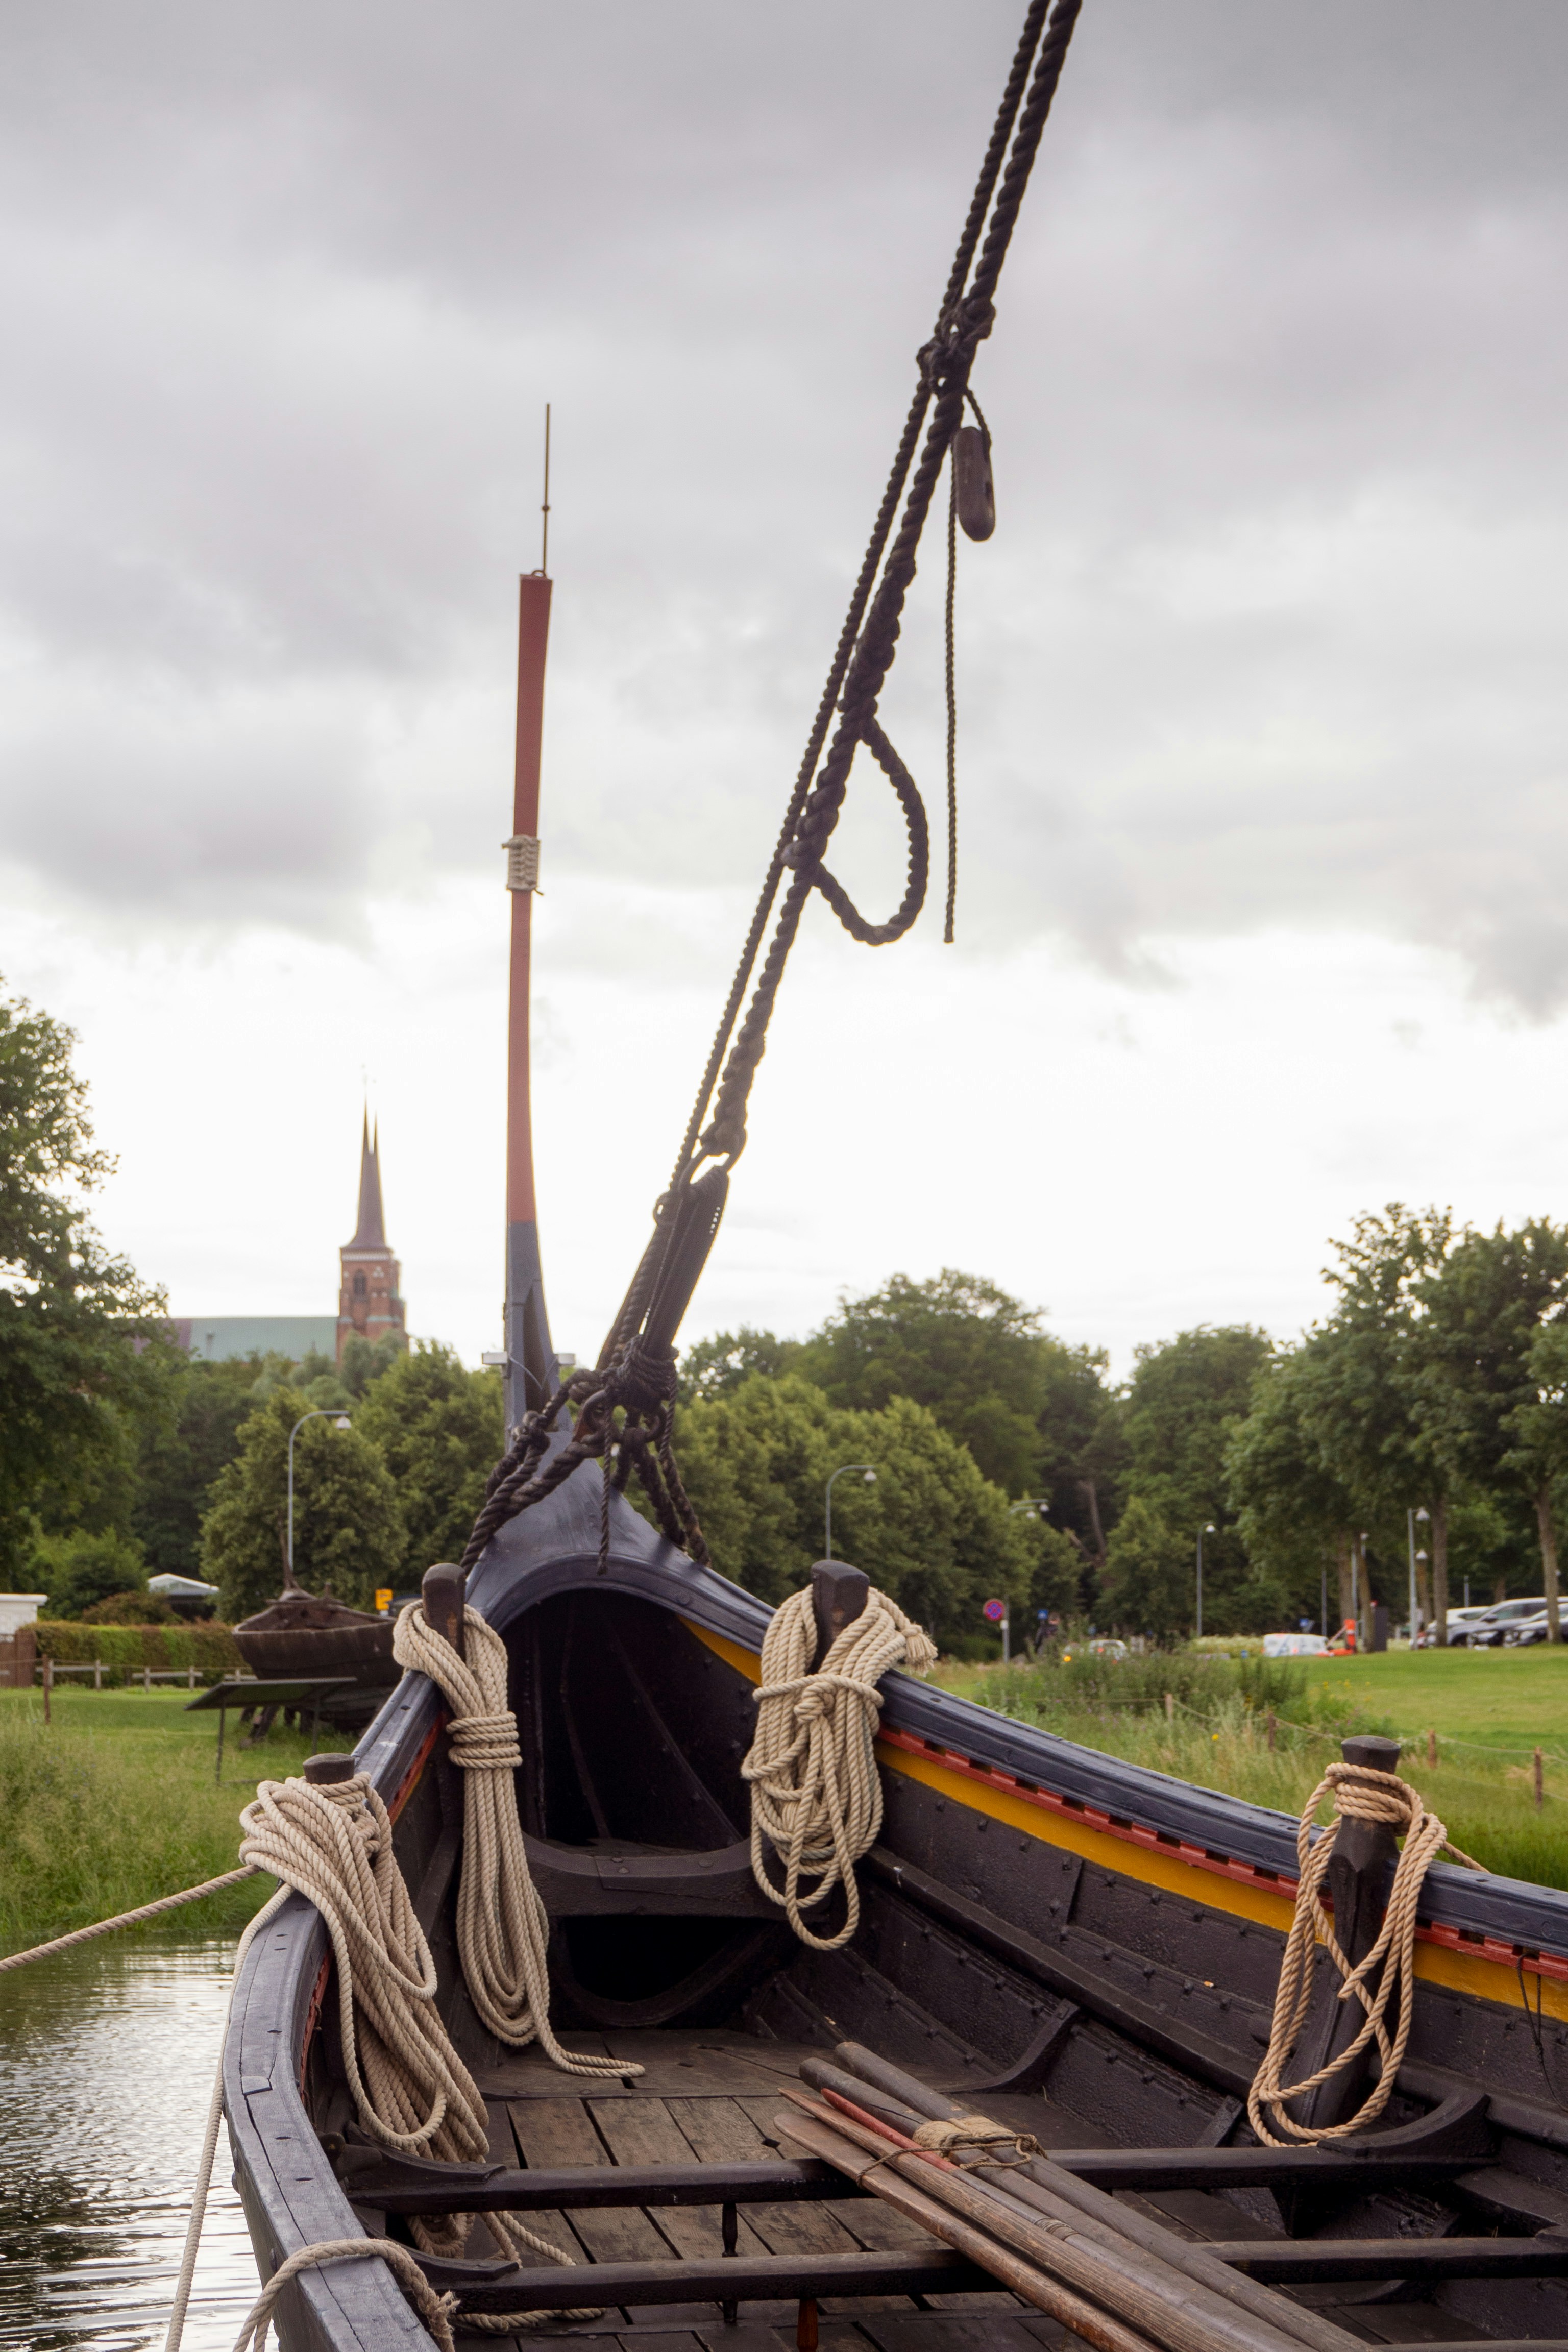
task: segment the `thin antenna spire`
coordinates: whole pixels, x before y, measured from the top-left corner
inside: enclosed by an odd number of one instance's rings
[[[550,504],[551,405],[547,402],[544,412],[543,491],[542,505],[542,552],[541,573],[548,574],[548,540]]]

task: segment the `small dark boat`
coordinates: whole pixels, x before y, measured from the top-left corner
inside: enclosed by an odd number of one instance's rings
[[[497,2168],[489,2190],[354,2143],[321,1918],[296,1895],[245,1960],[224,2065],[235,2170],[264,2276],[300,2245],[405,2232],[407,2215],[491,2201],[551,2224],[603,2278],[419,2258],[432,2280],[494,2310],[604,2298],[609,2316],[584,2331],[667,2352],[792,2341],[800,2298],[826,2297],[837,2345],[915,2352],[1026,2347],[1048,2324],[823,2168],[781,2163],[773,2118],[803,2056],[853,2039],[1035,2137],[1075,2168],[1367,2343],[1568,2336],[1568,1895],[1437,1864],[1424,1889],[1413,2032],[1381,2125],[1334,2150],[1259,2147],[1247,2126],[1244,2101],[1263,2052],[1298,1870],[1291,1821],[1054,1738],[894,1674],[883,1685],[884,1830],[860,1870],[865,1915],[853,1944],[826,1955],[802,1948],[751,1880],[742,1758],[751,1741],[765,1607],[680,1554],[616,1497],[607,1567],[599,1573],[600,1481],[589,1471],[500,1531],[468,1583],[468,1601],[505,1639],[525,1759],[516,1783],[531,1870],[551,1916],[553,2021],[576,2049],[642,2063],[640,2079],[587,2084],[498,2043],[478,2024],[457,1964],[453,1918],[462,1813],[437,1688],[408,1675],[358,1751],[395,1820],[396,1853],[442,1972],[441,2011],[486,2099]],[[282,2291],[278,2317],[287,2352],[430,2343],[384,2265],[369,2259],[302,2273]],[[724,2209],[746,2221],[738,2252],[722,2253]]]
[[[401,1672],[393,1657],[391,1620],[347,1606],[327,1593],[316,1597],[292,1582],[268,1607],[236,1624],[233,1637],[247,1669],[262,1680],[340,1678],[340,1688],[323,1695],[319,1711],[323,1719],[349,1728],[370,1722]]]

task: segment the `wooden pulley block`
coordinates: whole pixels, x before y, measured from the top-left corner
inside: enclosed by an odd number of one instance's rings
[[[994,492],[988,437],[975,425],[963,425],[956,431],[952,446],[957,520],[969,540],[981,542],[991,538],[995,527]]]

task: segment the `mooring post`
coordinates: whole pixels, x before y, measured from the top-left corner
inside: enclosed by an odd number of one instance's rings
[[[422,1580],[421,1590],[426,1622],[431,1631],[443,1636],[461,1657],[465,1654],[464,1615],[466,1591],[466,1573],[459,1566],[442,1562],[427,1569]]]
[[[811,1570],[813,1605],[818,1637],[813,1669],[818,1667],[837,1636],[864,1612],[870,1582],[868,1573],[834,1559],[816,1562]]]
[[[1353,1968],[1366,1956],[1381,1930],[1389,1885],[1398,1851],[1394,1825],[1344,1815],[1340,1822],[1326,1879],[1336,1939]],[[1366,2012],[1359,2000],[1338,2000],[1338,1974],[1326,1956],[1320,1961],[1317,1997],[1290,2069],[1298,2081],[1318,2071],[1353,2041],[1364,2023]],[[1352,2066],[1341,2071],[1293,2106],[1299,2120],[1319,2130],[1335,2124],[1361,2105],[1375,2064],[1375,2051],[1369,2048]],[[1344,1762],[1390,1772],[1398,1769],[1400,1742],[1366,1735],[1342,1743]],[[1364,1986],[1369,2000],[1375,1997],[1382,1970],[1374,1971]],[[1391,2011],[1386,2021],[1391,2036],[1398,2021]]]
[[[315,1755],[306,1759],[303,1769],[303,1777],[310,1786],[324,1786],[342,1784],[353,1777],[357,1769],[353,1754],[331,1753]]]

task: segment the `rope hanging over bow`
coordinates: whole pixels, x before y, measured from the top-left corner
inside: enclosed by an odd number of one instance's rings
[[[880,1677],[898,1665],[918,1675],[935,1664],[938,1653],[929,1636],[886,1595],[871,1588],[863,1612],[838,1633],[816,1672],[811,1669],[818,1634],[810,1589],[796,1592],[775,1612],[763,1641],[756,1735],[741,1773],[752,1787],[752,1866],[759,1889],[784,1910],[796,1937],[816,1950],[834,1950],[852,1938],[858,1922],[859,1899],[854,1867],[880,1832],[883,1801],[873,1746],[881,1706]],[[839,1884],[846,1893],[846,1921],[832,1937],[815,1934],[804,1915],[820,1908]],[[782,1888],[769,1876],[769,1849],[784,1863]]]
[[[464,1608],[464,1654],[428,1624],[422,1601],[401,1610],[394,1630],[394,1656],[400,1665],[424,1673],[437,1685],[454,1711],[448,1727],[451,1760],[464,1774],[464,1831],[456,1926],[463,1978],[479,2018],[500,2041],[517,2049],[537,2039],[553,2064],[569,2074],[618,2080],[643,2069],[613,2057],[572,2055],[560,2045],[550,2025],[547,1952],[551,1922],[531,1881],[517,1808],[514,1775],[521,1761],[516,1718],[508,1706],[508,1658],[504,1642],[473,1608]]]
[[[1331,1762],[1306,1803],[1297,1830],[1300,1877],[1295,1913],[1281,1965],[1268,2048],[1248,2095],[1248,2119],[1263,2144],[1277,2147],[1342,2138],[1377,2119],[1388,2104],[1412,2026],[1417,1905],[1428,1867],[1441,1852],[1473,1870],[1484,1867],[1450,1843],[1444,1823],[1426,1809],[1420,1792],[1399,1775],[1364,1765]],[[1365,1958],[1353,1968],[1341,1948],[1321,1896],[1342,1818],[1389,1823],[1405,1838],[1392,1882],[1381,1932]],[[1309,2012],[1313,1992],[1315,1944],[1321,1940],[1342,1979],[1338,2000],[1360,2001],[1365,2021],[1347,2047],[1313,2074],[1293,2084],[1283,2079]],[[1286,2112],[1287,2105],[1354,2064],[1374,2042],[1381,2069],[1380,2078],[1357,2113],[1346,2121],[1317,2129],[1297,2122]],[[1311,1837],[1317,1808],[1325,1796],[1333,1798],[1336,1819],[1320,1836]],[[1397,2024],[1391,2037],[1386,2022],[1391,2005],[1397,2008]]]

